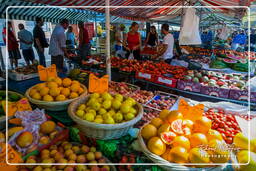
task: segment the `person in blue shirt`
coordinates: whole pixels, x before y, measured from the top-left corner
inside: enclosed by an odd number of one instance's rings
[[[73,33],[73,28],[74,27],[70,26],[69,25],[68,30],[66,33],[66,40],[67,48],[74,49],[75,47],[75,43],[76,45],[75,40],[76,38],[74,32]]]
[[[244,46],[246,44],[247,38],[243,30],[241,30],[240,33],[234,36],[231,46],[232,50],[238,50],[236,49],[240,46],[238,45]]]

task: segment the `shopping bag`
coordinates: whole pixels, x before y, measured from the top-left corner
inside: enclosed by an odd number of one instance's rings
[[[130,53],[130,54],[128,58],[130,60],[134,59],[133,51],[131,52]]]

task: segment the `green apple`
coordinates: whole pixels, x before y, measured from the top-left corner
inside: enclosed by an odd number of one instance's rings
[[[125,103],[126,104],[122,104],[120,108],[121,112],[125,114],[129,112],[131,107],[130,105]]]
[[[102,104],[103,108],[107,110],[108,109],[111,107],[111,100],[105,100]]]
[[[117,100],[118,99],[114,99],[112,102],[112,107],[116,110],[118,110],[122,104],[121,101]]]

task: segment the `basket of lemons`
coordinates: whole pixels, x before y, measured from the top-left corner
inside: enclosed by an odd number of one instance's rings
[[[46,82],[40,83],[28,89],[25,94],[29,101],[34,104],[41,108],[51,111],[59,111],[66,110],[71,102],[77,99],[82,96],[87,94],[87,88],[83,85],[81,84],[77,81],[73,81],[69,78],[64,78],[62,79],[58,77],[55,78],[51,77]]]
[[[119,94],[111,94],[107,92],[100,94],[96,93],[86,96],[84,96],[73,102],[69,105],[68,112],[70,117],[77,123],[78,127],[86,136],[98,139],[114,139],[118,138],[127,134],[130,128],[131,128],[142,118],[143,112],[143,107],[132,98],[123,96]]]

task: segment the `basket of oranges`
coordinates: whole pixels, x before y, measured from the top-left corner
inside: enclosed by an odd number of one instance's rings
[[[69,78],[64,78],[62,79],[58,77],[50,77],[46,82],[40,83],[28,89],[25,94],[29,101],[34,104],[41,108],[51,111],[59,111],[66,110],[69,104],[80,97],[86,95],[87,93],[87,88],[83,85],[81,84],[77,81],[73,81]]]
[[[144,125],[140,130],[138,138],[139,143],[144,154],[156,163],[160,163],[160,166],[168,170],[198,170],[198,167],[202,167],[206,170],[221,170],[226,167],[232,155],[227,145],[218,131],[211,129],[211,120],[203,116],[198,118],[194,117],[193,119],[184,118],[183,114],[176,110],[172,111],[166,110],[162,110],[157,118],[152,119],[149,123]]]
[[[120,94],[113,95],[107,92],[99,94],[100,93],[94,93],[88,96],[84,96],[73,102],[69,105],[68,112],[70,117],[77,123],[77,127],[88,137],[107,140],[108,139],[116,139],[127,134],[130,128],[131,128],[142,118],[143,112],[143,107],[132,98],[130,97],[125,97]]]

